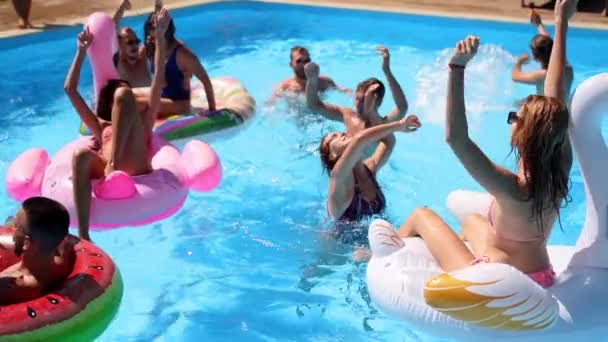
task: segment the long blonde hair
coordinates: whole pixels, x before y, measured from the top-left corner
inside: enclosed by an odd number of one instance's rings
[[[542,232],[544,211],[550,208],[556,211],[559,219],[559,211],[562,201],[569,202],[569,170],[565,170],[563,166],[565,157],[563,147],[567,137],[569,120],[569,111],[566,105],[560,100],[546,96],[530,95],[523,104],[517,125],[511,137],[512,152],[515,151],[517,159],[521,164],[527,184],[528,189],[527,200],[532,201],[532,217],[537,219],[538,225]]]

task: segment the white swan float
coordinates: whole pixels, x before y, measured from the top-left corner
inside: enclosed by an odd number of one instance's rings
[[[571,341],[577,338],[589,338],[593,341],[608,340],[608,149],[601,135],[601,121],[608,113],[608,74],[600,74],[584,81],[577,89],[572,101],[572,126],[569,132],[572,146],[579,162],[584,182],[587,206],[585,223],[575,246],[549,245],[549,255],[558,277],[554,286],[545,290],[513,266],[495,263],[481,263],[456,272],[444,273],[434,260],[423,241],[418,238],[400,239],[387,221],[373,221],[368,232],[373,255],[367,267],[368,290],[372,300],[383,311],[404,320],[413,326],[433,335],[468,341],[476,340],[503,339],[545,341]],[[488,194],[457,190],[448,197],[448,208],[460,220],[472,213],[486,214],[490,199]]]

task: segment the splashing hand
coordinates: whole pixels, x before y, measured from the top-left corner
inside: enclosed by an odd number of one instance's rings
[[[90,32],[88,27],[85,27],[85,28],[82,32],[78,34],[77,41],[77,47],[79,51],[86,51],[89,47],[91,44],[93,40],[93,36]]]
[[[525,54],[520,55],[517,60],[517,64],[523,65],[529,62],[529,56],[526,52]]]
[[[168,28],[170,23],[171,18],[167,9],[166,8],[162,8],[159,13],[155,16],[155,25],[157,34],[157,38],[163,36],[164,38],[164,35]]]
[[[407,133],[416,131],[417,129],[421,127],[421,123],[419,119],[416,115],[408,115],[408,116],[404,118],[399,121],[400,125],[400,131],[405,132]]]
[[[120,7],[120,9],[125,10],[129,10],[131,9],[131,5],[130,0],[122,0]]]
[[[320,70],[319,66],[316,63],[312,62],[308,62],[304,67],[304,71],[307,78],[307,79],[318,78]]]
[[[542,24],[542,20],[540,15],[536,11],[532,9],[530,12],[530,21],[532,24],[537,26]]]
[[[556,19],[566,20],[567,21],[573,16],[576,11],[578,3],[578,0],[557,0],[555,6],[554,11]]]
[[[382,46],[377,46],[376,49],[377,53],[382,56],[382,68],[385,72],[386,71],[390,69],[390,55],[389,51],[386,47]]]
[[[470,60],[474,57],[478,50],[480,43],[479,37],[472,35],[470,35],[464,39],[458,42],[455,47],[453,55],[448,63],[461,66],[466,66]]]

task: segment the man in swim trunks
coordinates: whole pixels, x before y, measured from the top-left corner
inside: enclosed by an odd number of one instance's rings
[[[13,244],[0,242],[0,249],[7,249],[12,247],[15,255],[21,258],[21,261],[5,269],[0,272],[0,305],[6,305],[31,300],[40,296],[51,287],[67,277],[71,270],[73,263],[73,253],[68,253],[73,242],[66,239],[70,220],[66,207],[51,199],[43,197],[35,197],[25,200],[16,215],[13,224]]]
[[[290,66],[295,74],[292,77],[282,81],[276,87],[270,100],[273,101],[285,93],[300,94],[305,93],[306,87],[307,77],[304,70],[304,66],[311,61],[310,54],[306,48],[299,46],[295,46],[291,48],[290,57]],[[324,92],[333,89],[346,93],[351,93],[351,90],[337,86],[333,80],[327,76],[318,76],[318,92]]]
[[[133,88],[144,87],[149,87],[151,83],[151,79],[147,60],[145,47],[132,28],[128,27],[119,28],[119,23],[125,11],[131,8],[130,0],[123,0],[116,12],[113,18],[118,31],[118,51],[114,56],[114,64],[118,71],[121,79],[128,81]]]

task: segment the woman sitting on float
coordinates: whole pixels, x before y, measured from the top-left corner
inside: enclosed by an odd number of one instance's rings
[[[553,285],[555,276],[547,251],[547,240],[557,219],[562,202],[568,200],[568,183],[573,157],[568,135],[569,111],[565,103],[564,82],[565,52],[565,32],[557,22],[556,36],[545,82],[545,96],[529,95],[518,112],[510,112],[506,121],[511,125],[511,146],[517,157],[517,172],[512,172],[493,163],[469,136],[465,112],[464,89],[464,79],[465,67],[477,52],[479,41],[478,37],[470,36],[457,44],[449,65],[446,122],[446,140],[460,161],[475,180],[494,197],[486,216],[476,215],[468,216],[462,223],[462,232],[460,237],[432,210],[425,208],[417,208],[401,227],[398,233],[401,238],[421,236],[439,265],[446,272],[458,271],[478,262],[506,263],[525,273],[544,288]],[[576,7],[558,6],[556,13],[565,23]],[[470,242],[470,250],[463,240]]]
[[[160,67],[165,59],[165,49],[161,48],[155,50],[155,58],[156,72],[152,81],[150,100],[146,109],[138,112],[132,89],[128,82],[117,79],[111,80],[98,92],[97,115],[88,107],[77,89],[82,65],[86,55],[86,51],[94,38],[86,27],[78,37],[78,49],[65,83],[65,90],[78,114],[91,132],[97,143],[97,150],[84,149],[76,153],[73,160],[73,189],[80,237],[89,240],[89,222],[91,199],[91,179],[105,177],[117,169],[131,176],[143,175],[151,172],[151,154],[152,128],[156,118],[160,102],[162,85],[165,81],[164,68]],[[161,47],[166,44],[164,33],[168,27],[170,18],[165,8],[156,18],[156,44]]]

